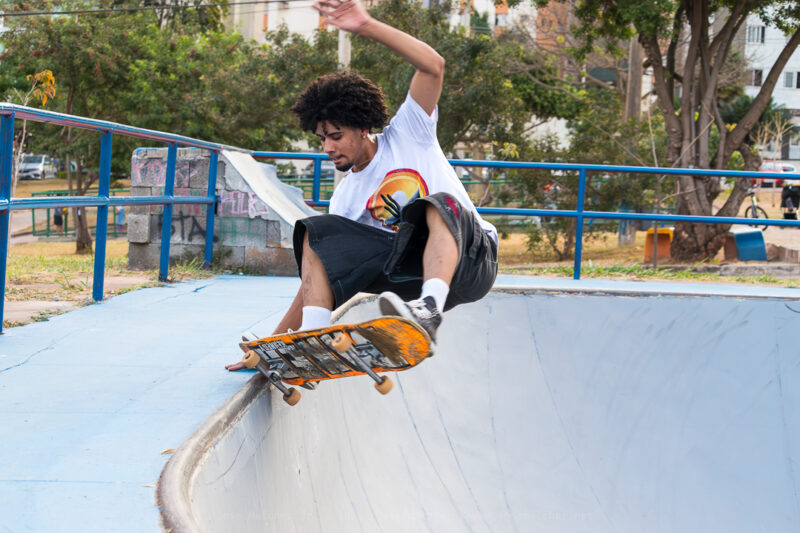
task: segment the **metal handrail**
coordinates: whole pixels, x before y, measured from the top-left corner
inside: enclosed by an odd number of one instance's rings
[[[477,160],[467,159],[448,159],[449,163],[455,167],[477,167],[519,169],[533,169],[569,172],[578,172],[579,179],[576,210],[501,208],[478,207],[477,211],[482,214],[493,215],[541,216],[576,218],[576,229],[574,255],[573,278],[579,281],[582,260],[584,219],[638,220],[662,222],[682,222],[716,224],[730,224],[753,225],[753,218],[618,212],[585,211],[585,195],[587,172],[671,175],[683,175],[713,177],[727,177],[739,179],[800,179],[800,174],[750,171],[691,169],[668,167],[645,167],[608,165]],[[253,152],[254,157],[277,159],[310,159],[314,161],[315,196],[309,204],[315,206],[328,206],[331,202],[319,200],[319,189],[321,161],[328,159],[327,155],[315,153],[269,152]],[[800,227],[800,220],[766,219],[759,219],[758,225],[786,227]]]
[[[223,150],[246,151],[239,148],[159,131],[139,128],[107,121],[91,119],[0,102],[0,297],[0,333],[3,324],[8,252],[10,214],[12,210],[60,207],[97,207],[93,293],[93,298],[98,301],[103,299],[103,295],[108,218],[108,207],[120,205],[164,205],[159,270],[159,280],[168,280],[170,239],[173,205],[178,204],[199,204],[207,206],[206,221],[205,265],[210,266],[213,255],[213,234],[216,199],[216,178],[219,152]],[[11,198],[11,189],[13,158],[14,123],[16,118],[100,132],[99,182],[96,196],[36,198]],[[168,153],[164,195],[149,197],[120,197],[111,195],[110,185],[112,140],[114,135],[119,135],[167,143]],[[177,151],[178,145],[210,150],[210,161],[206,196],[175,196],[174,191]]]

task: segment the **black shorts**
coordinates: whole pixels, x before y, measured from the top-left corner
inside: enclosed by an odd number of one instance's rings
[[[398,233],[392,233],[336,215],[320,215],[297,221],[294,232],[294,250],[299,270],[301,270],[304,236],[308,234],[309,244],[324,265],[338,307],[359,292],[378,293],[391,290],[407,301],[419,297],[423,280],[422,257],[428,234],[425,211],[428,204],[437,208],[455,238],[458,247],[459,259],[445,306],[445,311],[457,305],[478,300],[489,292],[497,275],[497,245],[491,237],[484,232],[472,210],[466,209],[453,197],[445,193],[437,193],[414,201],[404,207]]]

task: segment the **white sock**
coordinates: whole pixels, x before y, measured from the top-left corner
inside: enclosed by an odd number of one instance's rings
[[[449,293],[449,285],[441,279],[437,278],[433,278],[423,282],[420,299],[423,299],[428,296],[432,296],[435,300],[438,311],[442,314],[446,300]]]
[[[300,329],[301,330],[315,329],[327,326],[331,324],[331,319],[332,311],[326,308],[314,306],[304,306],[302,312],[302,323]]]

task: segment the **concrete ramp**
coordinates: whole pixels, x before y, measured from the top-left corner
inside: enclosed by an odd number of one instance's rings
[[[278,179],[275,167],[258,161],[248,153],[225,150],[221,152],[222,159],[230,168],[226,168],[225,179],[229,187],[242,190],[249,190],[253,193],[248,204],[249,217],[264,216],[261,205],[266,206],[290,229],[281,232],[282,236],[281,245],[292,247],[291,234],[296,220],[320,214],[305,203],[301,189],[285,184]]]
[[[316,392],[305,391],[301,403],[290,408],[257,375],[182,447],[166,468],[159,489],[165,526],[182,531],[429,532],[585,532],[800,531],[800,348],[800,302],[793,299],[552,293],[518,291],[494,292],[482,301],[447,313],[435,358],[395,377],[395,391],[381,398],[366,377],[321,384]],[[358,321],[378,313],[374,300],[349,308],[341,320]]]

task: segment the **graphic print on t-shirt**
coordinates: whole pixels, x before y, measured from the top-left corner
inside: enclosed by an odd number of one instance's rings
[[[414,200],[428,195],[428,187],[425,181],[418,172],[412,169],[403,168],[388,172],[374,193],[369,199],[366,206],[374,219],[381,221],[385,227],[397,230],[400,212],[405,205]]]

